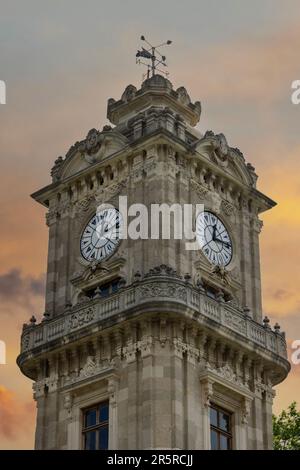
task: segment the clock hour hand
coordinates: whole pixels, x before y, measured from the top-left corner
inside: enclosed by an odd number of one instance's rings
[[[213,227],[212,240],[215,241],[216,240],[215,236],[216,232],[216,223]]]

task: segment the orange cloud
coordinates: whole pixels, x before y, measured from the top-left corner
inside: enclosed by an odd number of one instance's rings
[[[33,402],[24,403],[17,399],[16,395],[11,391],[0,384],[0,436],[1,440],[12,441],[17,440],[25,433],[32,433],[33,435],[35,416],[35,406]]]

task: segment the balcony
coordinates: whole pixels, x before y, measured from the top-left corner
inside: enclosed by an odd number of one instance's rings
[[[24,325],[21,341],[21,353],[17,361],[21,367],[29,359],[37,358],[42,352],[52,351],[76,340],[126,320],[133,319],[143,313],[158,313],[183,315],[185,319],[193,320],[201,327],[206,329],[224,339],[233,339],[243,347],[265,354],[269,360],[279,361],[285,369],[288,367],[286,342],[284,333],[279,332],[278,327],[273,331],[267,323],[263,325],[256,322],[246,313],[222,299],[216,300],[209,297],[202,291],[194,287],[188,282],[170,275],[155,273],[145,276],[143,280],[138,280],[131,285],[123,288],[106,298],[93,299],[66,309],[63,315],[50,319],[45,319],[39,324]]]

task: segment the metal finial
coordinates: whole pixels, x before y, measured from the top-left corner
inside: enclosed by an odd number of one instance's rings
[[[149,78],[151,72],[151,76],[154,76],[157,71],[167,76],[170,74],[168,72],[160,69],[157,67],[160,65],[167,67],[166,60],[166,56],[161,54],[158,50],[161,46],[169,45],[173,42],[170,39],[165,42],[154,47],[146,38],[143,34],[140,38],[142,42],[143,41],[150,47],[148,48],[141,47],[141,49],[137,51],[136,56],[136,63],[140,65],[145,65],[147,68],[147,72],[146,76]],[[150,62],[148,63],[141,61],[141,58],[150,60]]]

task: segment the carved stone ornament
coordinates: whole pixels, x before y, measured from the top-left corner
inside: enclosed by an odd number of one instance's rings
[[[146,278],[154,276],[167,276],[174,277],[178,279],[181,279],[181,276],[179,275],[178,274],[176,270],[175,270],[171,267],[164,264],[162,264],[162,265],[154,267],[155,268],[150,269],[148,273],[143,276]]]
[[[221,206],[222,200],[220,196],[216,192],[212,192],[211,194],[212,208],[213,211],[218,214],[220,213]]]
[[[137,91],[137,89],[134,85],[130,84],[131,85],[128,85],[122,95],[121,100],[125,102],[129,102],[130,101],[134,98]]]
[[[208,192],[208,189],[206,188],[202,185],[196,181],[192,179],[190,182],[193,190],[193,192],[194,190],[197,196],[200,200],[204,199]]]
[[[235,207],[229,202],[225,200],[223,200],[221,204],[221,208],[226,215],[231,216],[235,211]]]
[[[103,139],[103,135],[98,131],[95,129],[91,129],[88,133],[85,141],[84,148],[84,149],[87,153],[89,155],[95,154],[99,149],[101,145]]]
[[[140,289],[140,293],[142,298],[165,297],[173,299],[181,300],[186,303],[187,299],[187,290],[183,287],[178,287],[171,284],[154,283],[154,282],[147,285],[142,286]]]
[[[72,314],[69,320],[69,329],[72,330],[79,328],[85,325],[90,323],[94,320],[95,316],[95,311],[93,307],[90,307],[85,309],[78,312]]]
[[[53,182],[55,182],[59,181],[61,171],[62,167],[64,161],[62,156],[59,156],[55,161],[54,165],[51,170],[51,174]]]
[[[226,325],[227,325],[232,329],[245,335],[246,333],[246,323],[245,319],[241,318],[238,316],[231,313],[227,311],[226,313],[225,311],[225,319]]]
[[[88,356],[85,364],[81,370],[80,371],[80,377],[85,378],[85,377],[89,377],[95,374],[97,367],[96,362],[95,362],[93,357],[92,356]]]
[[[224,266],[214,265],[211,269],[211,273],[217,275],[221,281],[225,284],[229,284],[230,278],[229,274]]]
[[[181,86],[175,91],[177,92],[179,101],[184,105],[188,106],[191,102],[191,100],[185,88],[186,87]]]
[[[76,215],[80,216],[88,210],[91,206],[92,201],[96,200],[95,199],[94,196],[91,195],[84,198],[79,201],[77,203],[76,201],[75,210]]]
[[[128,178],[124,178],[123,180],[112,184],[104,188],[97,191],[94,195],[95,200],[97,204],[101,204],[107,201],[109,201],[114,197],[118,195],[127,185],[128,181]]]
[[[229,150],[226,138],[223,133],[216,135],[215,153],[219,159],[223,162],[224,162],[227,160],[228,156],[228,152]]]
[[[209,380],[207,380],[203,382],[203,397],[204,405],[205,407],[209,407],[211,403],[211,399],[213,398],[213,383]]]
[[[107,128],[102,132],[95,129],[91,129],[88,133],[86,139],[82,141],[79,147],[79,150],[83,158],[89,163],[93,163],[100,160],[104,156],[105,152],[110,140],[111,140],[110,136],[110,132]]]
[[[115,368],[115,361],[106,359],[97,364],[91,356],[88,356],[87,361],[83,368],[81,369],[79,373],[73,373],[73,375],[66,378],[66,385],[73,384],[85,380],[83,379],[91,378],[99,374]]]
[[[21,347],[22,351],[26,351],[29,347],[30,337],[29,333],[24,334],[23,332],[21,343]],[[23,324],[26,325],[27,328],[27,324]]]
[[[245,398],[244,399],[242,407],[242,413],[241,420],[243,424],[248,424],[248,420],[250,415],[251,405],[251,401]]]
[[[73,404],[73,398],[71,394],[72,393],[67,393],[64,397],[64,408],[69,412],[70,412]]]

